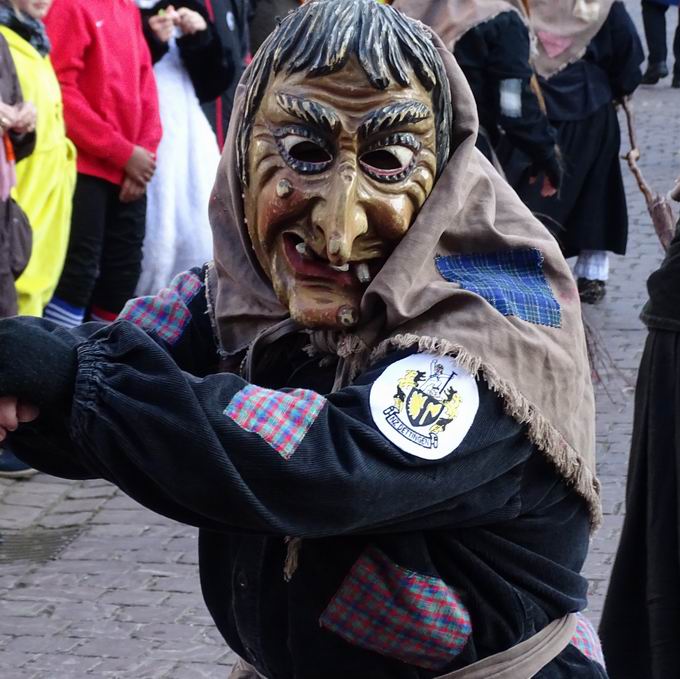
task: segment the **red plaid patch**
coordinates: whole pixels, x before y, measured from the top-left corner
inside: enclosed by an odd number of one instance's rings
[[[245,430],[259,435],[286,460],[290,459],[297,449],[324,406],[326,401],[322,396],[310,390],[298,389],[287,392],[272,390],[252,385],[248,385],[234,395],[224,413]]]
[[[416,573],[396,565],[381,551],[369,546],[355,563],[336,594],[320,618],[320,625],[342,637],[347,642],[415,666],[436,670],[444,668],[460,653],[467,643],[472,633],[470,616],[458,593],[440,579]]]
[[[597,633],[589,619],[581,613],[577,613],[577,624],[575,633],[570,642],[587,657],[592,660],[605,667],[605,662],[600,640]]]

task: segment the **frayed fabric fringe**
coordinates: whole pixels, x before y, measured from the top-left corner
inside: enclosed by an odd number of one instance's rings
[[[289,583],[298,567],[302,542],[302,538],[289,536],[284,539],[287,546],[286,558],[284,564],[284,580]]]
[[[567,442],[559,431],[545,418],[543,414],[509,383],[501,378],[492,367],[484,363],[482,359],[472,354],[463,347],[442,339],[403,333],[383,341],[372,351],[367,361],[369,365],[383,357],[391,350],[406,349],[417,346],[419,351],[437,354],[454,356],[462,368],[475,375],[481,372],[492,390],[499,394],[504,402],[506,412],[517,421],[527,425],[530,440],[537,446],[556,467],[563,477],[588,503],[591,520],[591,530],[595,532],[602,520],[602,511],[600,497],[600,484],[592,471],[583,463],[578,454]],[[354,366],[352,373],[359,372],[360,366]]]

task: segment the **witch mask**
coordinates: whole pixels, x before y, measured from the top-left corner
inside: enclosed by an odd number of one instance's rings
[[[436,51],[422,27],[408,22],[395,11],[372,0],[319,1],[309,3],[289,16],[259,51],[252,66],[245,114],[239,134],[240,167],[244,189],[244,212],[253,249],[280,302],[287,307],[292,318],[305,327],[344,328],[355,326],[360,320],[360,303],[365,290],[410,226],[431,191],[438,173],[449,155],[450,95]]]

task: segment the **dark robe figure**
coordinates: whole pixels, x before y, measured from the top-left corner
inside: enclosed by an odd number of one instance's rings
[[[229,84],[219,97],[203,105],[204,110],[215,131],[219,147],[223,148],[234,102],[235,91],[244,69],[250,53],[248,23],[250,8],[250,0],[197,0],[204,5],[210,19],[214,24],[222,45],[223,60],[231,66],[231,76]]]
[[[533,84],[534,73],[531,66],[531,37],[524,12],[511,2],[502,0],[394,0],[391,6],[429,25],[452,51],[470,86],[476,101],[480,127],[477,142],[478,149],[502,172],[503,159],[517,149],[529,160],[516,177],[507,177],[512,186],[523,179],[532,181],[542,175],[546,182],[545,194],[553,195],[560,186],[562,171],[556,144],[556,132],[549,123]]]
[[[626,251],[628,228],[627,207],[619,160],[620,132],[614,101],[634,92],[641,79],[642,47],[636,30],[622,2],[617,1],[612,4],[606,19],[581,58],[569,63],[549,77],[541,77],[540,82],[551,124],[557,129],[559,146],[564,164],[564,176],[559,197],[547,199],[541,196],[538,185],[523,181],[516,188],[521,198],[556,236],[566,257],[579,256],[575,269],[583,302],[592,303],[603,299],[608,272],[608,252],[624,255]],[[508,174],[521,174],[530,160],[515,156]],[[555,34],[556,50],[561,47]]]
[[[611,679],[666,679],[680,677],[680,446],[680,234],[679,230],[660,269],[652,274],[648,282],[649,300],[640,317],[650,329],[639,371],[635,403],[635,416],[626,495],[626,516],[604,608],[600,632]]]
[[[477,146],[491,160],[495,148],[503,157],[503,149],[520,149],[530,160],[523,177],[516,178],[529,180],[541,172],[545,173],[553,187],[559,188],[562,174],[556,146],[556,134],[541,108],[539,100],[531,87],[533,72],[530,65],[530,37],[528,29],[517,12],[508,11],[495,16],[467,32],[455,45],[454,55],[466,76],[474,94],[480,120],[480,133]],[[517,182],[508,177],[512,186]]]

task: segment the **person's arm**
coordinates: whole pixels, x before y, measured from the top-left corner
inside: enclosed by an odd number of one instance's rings
[[[181,273],[165,288],[156,295],[136,298],[129,301],[119,316],[119,320],[126,320],[136,325],[164,350],[181,369],[194,375],[203,376],[217,369],[218,361],[217,349],[211,322],[208,314],[205,284],[207,266]],[[66,418],[57,416],[44,418],[23,427],[20,434],[14,436],[13,445],[19,455],[30,464],[34,461],[47,473],[68,478],[92,478],[98,475],[81,464],[72,455],[73,445],[70,440]],[[42,324],[70,346],[75,347],[78,343],[86,340],[104,326],[99,323],[88,323],[70,331],[44,321],[30,321]],[[43,458],[42,454],[48,448],[51,452],[49,458]],[[45,364],[45,370],[51,370],[49,355]]]
[[[22,130],[9,129],[9,134],[16,162],[29,156],[34,150],[36,141],[35,126],[35,110],[32,106],[32,115],[28,125],[21,125]],[[8,74],[11,81],[10,96],[4,104],[14,107],[13,113],[17,113],[24,108],[24,102],[22,90],[9,46],[4,38],[0,36],[0,49],[2,53],[1,60],[8,68]]]
[[[371,392],[392,357],[365,374],[356,384],[326,397],[307,390],[268,390],[257,387],[232,374],[214,374],[200,380],[180,370],[164,348],[132,323],[118,322],[102,329],[77,347],[77,358],[66,358],[61,364],[75,361],[74,396],[71,402],[70,434],[77,463],[111,481],[144,505],[174,519],[215,530],[244,531],[310,537],[458,524],[473,521],[495,510],[509,507],[509,514],[519,511],[518,496],[523,466],[534,450],[521,426],[504,413],[501,400],[482,384],[478,393],[478,410],[472,397],[446,417],[440,411],[439,448],[434,460],[407,452],[377,427],[371,409]],[[462,441],[449,450],[447,425],[455,432],[467,415],[475,417],[462,433]],[[42,337],[7,326],[22,335],[23,347],[42,342]],[[0,390],[10,390],[11,371],[4,372]],[[387,384],[390,404],[398,382]],[[39,392],[46,395],[54,388],[44,383]],[[30,401],[29,392],[17,395]],[[30,460],[40,469],[40,460]],[[398,368],[406,374],[407,364]]]
[[[177,42],[183,62],[192,81],[196,95],[201,103],[213,101],[223,93],[230,85],[234,72],[234,66],[224,49],[215,25],[210,21],[207,11],[196,2],[182,3],[201,15],[206,22],[207,26],[206,30],[182,36]]]
[[[167,54],[169,48],[167,41],[161,39],[151,27],[149,21],[154,16],[158,13],[158,5],[155,5],[153,8],[140,10],[142,17],[143,31],[144,37],[148,45],[151,57],[152,63],[155,64]]]
[[[79,82],[85,72],[88,48],[95,38],[91,31],[96,29],[88,24],[84,15],[78,4],[68,1],[54,3],[45,21],[52,44],[51,60],[60,83],[64,105],[64,116],[69,137],[79,149],[99,158],[105,159],[117,167],[123,169],[133,154],[134,144],[121,135],[118,130],[94,111],[79,87]]]
[[[35,131],[29,132],[18,133],[10,131],[9,135],[12,143],[16,161],[20,161],[30,156],[34,152],[36,141],[36,135]]]
[[[609,32],[607,49],[603,50],[603,57],[601,65],[607,71],[615,100],[633,93],[640,83],[642,76],[641,65],[644,60],[644,54],[640,38],[631,18],[622,2],[616,1],[612,6],[607,21],[599,33]]]

